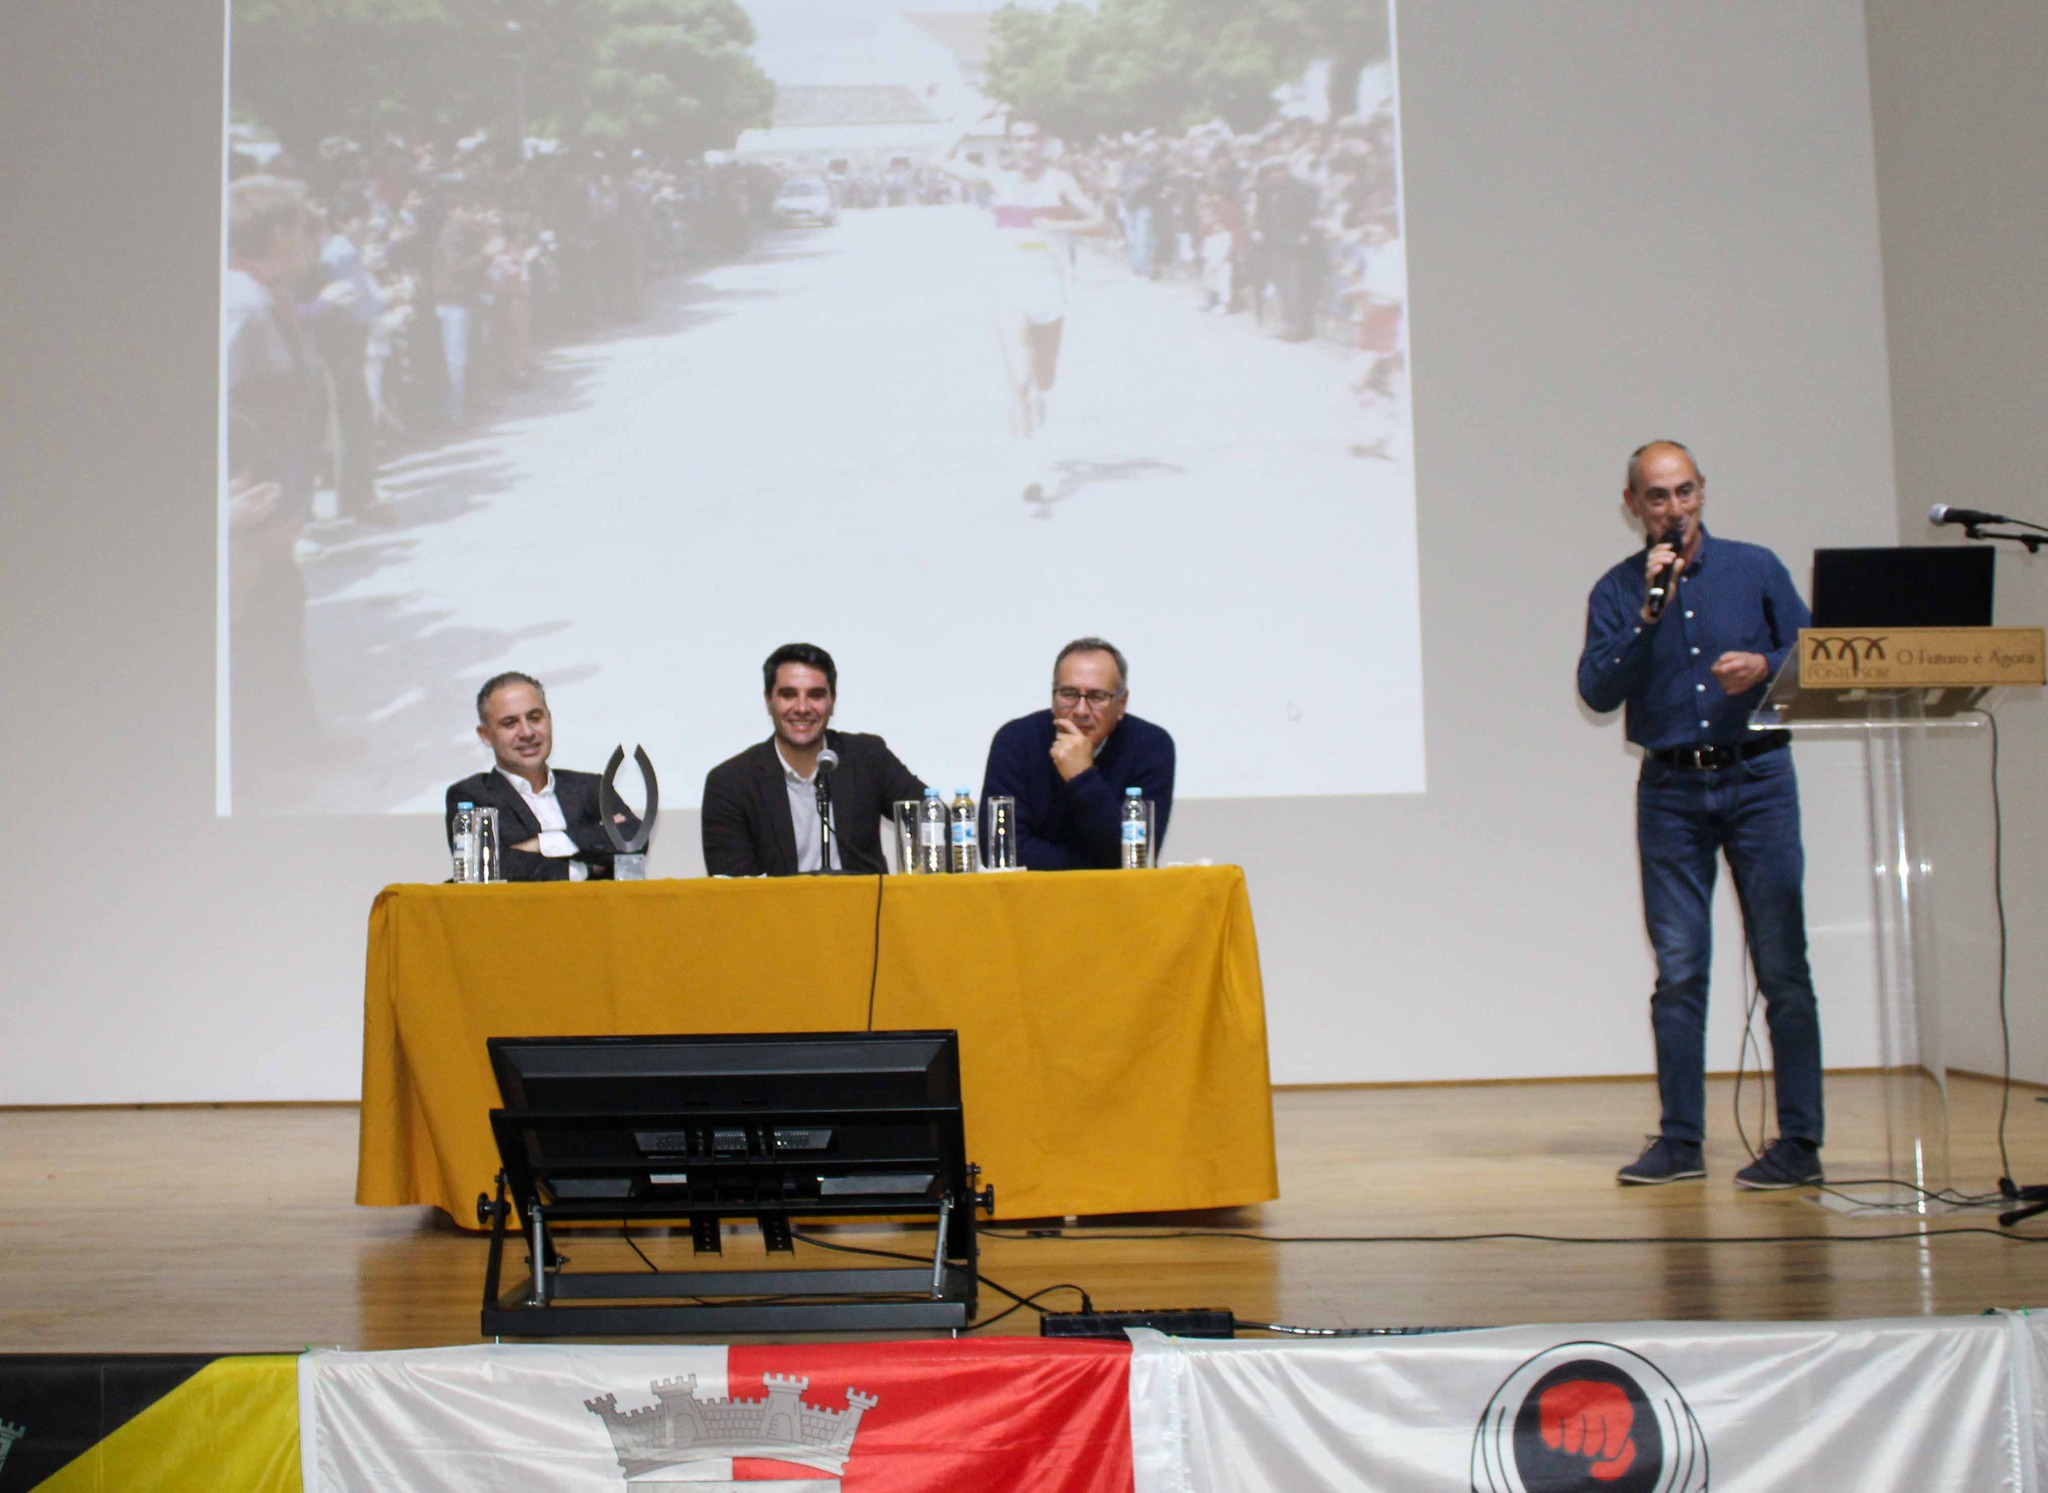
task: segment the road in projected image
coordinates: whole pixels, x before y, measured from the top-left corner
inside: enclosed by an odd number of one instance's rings
[[[1016,440],[991,294],[993,228],[986,208],[953,203],[843,209],[834,222],[764,230],[728,261],[651,280],[636,317],[537,354],[533,376],[459,431],[388,441],[376,477],[392,523],[374,525],[316,514],[297,547],[306,590],[306,668],[325,743],[294,770],[236,794],[235,811],[363,813],[439,809],[444,784],[483,765],[470,696],[493,671],[520,668],[547,684],[561,765],[598,768],[614,743],[645,743],[663,775],[664,804],[692,807],[705,769],[767,733],[757,665],[780,642],[815,641],[839,661],[839,727],[879,732],[927,782],[977,784],[990,735],[1004,720],[1046,705],[1052,653],[1073,635],[1107,635],[1132,659],[1131,708],[1177,736],[1183,796],[1418,792],[1423,786],[1414,501],[1404,413],[1363,429],[1356,353],[1323,339],[1286,341],[1252,315],[1204,315],[1195,285],[1136,277],[1114,239],[1075,239],[1058,375],[1040,440]]]

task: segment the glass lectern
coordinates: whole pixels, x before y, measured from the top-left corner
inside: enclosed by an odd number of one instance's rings
[[[1918,815],[1932,732],[1983,728],[1998,688],[2043,683],[2043,634],[2041,629],[1956,628],[1864,631],[1805,630],[1750,722],[1751,729],[1860,735],[1865,749],[1875,915],[1879,1056],[1882,1077],[1887,1177],[1906,1185],[1871,1203],[1912,1204],[1928,1212],[1943,1211],[1936,1195],[1950,1187],[1948,1055],[1943,1033],[1943,991],[1935,960],[1935,875]]]

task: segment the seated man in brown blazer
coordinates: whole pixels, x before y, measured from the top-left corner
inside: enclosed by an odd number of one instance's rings
[[[707,873],[726,876],[787,875],[826,870],[877,874],[886,871],[879,830],[897,800],[922,798],[925,785],[891,753],[881,736],[827,730],[836,701],[836,667],[828,652],[813,645],[795,642],[777,649],[763,664],[764,699],[773,727],[773,735],[713,768],[707,776],[702,799],[702,840]],[[821,760],[829,774],[832,864],[824,864],[824,836],[816,789]]]
[[[493,752],[495,767],[452,784],[447,791],[444,825],[452,848],[454,815],[460,802],[498,810],[501,873],[507,881],[545,881],[609,879],[615,854],[602,825],[599,810],[600,774],[550,769],[552,720],[541,684],[529,675],[508,671],[486,682],[477,696],[478,736]],[[629,812],[616,817],[624,835],[637,830],[638,819]]]

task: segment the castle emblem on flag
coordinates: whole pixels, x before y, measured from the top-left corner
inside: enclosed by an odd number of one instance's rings
[[[838,1478],[844,1472],[862,1416],[879,1403],[878,1398],[849,1387],[844,1411],[804,1403],[800,1398],[811,1382],[804,1376],[764,1374],[765,1398],[699,1399],[694,1375],[652,1382],[650,1389],[658,1403],[621,1412],[615,1393],[584,1401],[587,1409],[604,1420],[628,1484],[654,1473],[694,1463],[720,1462],[738,1458],[769,1460],[810,1467]],[[709,1490],[719,1484],[691,1484]]]
[[[4,1467],[5,1463],[14,1443],[23,1437],[26,1433],[25,1427],[12,1425],[4,1421],[0,1421],[0,1467]]]

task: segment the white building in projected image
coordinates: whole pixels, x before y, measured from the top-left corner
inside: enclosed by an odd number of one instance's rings
[[[829,77],[803,75],[779,80],[770,126],[741,132],[734,156],[809,173],[882,172],[893,166],[919,166],[951,150],[966,135],[973,151],[1001,140],[1002,126],[981,86],[986,77],[990,17],[982,13],[904,13],[882,23],[851,58],[841,59]]]
[[[734,151],[735,158],[814,174],[879,173],[896,164],[918,166],[949,151],[959,135],[958,127],[934,114],[911,87],[904,85],[797,85],[779,87],[770,126],[742,131]]]

